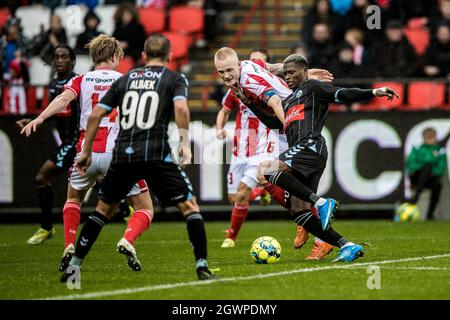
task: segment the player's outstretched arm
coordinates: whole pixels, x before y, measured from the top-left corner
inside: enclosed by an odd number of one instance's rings
[[[216,135],[219,140],[223,140],[226,138],[227,134],[226,130],[224,128],[225,125],[228,121],[231,110],[227,108],[223,107],[222,108],[218,113],[216,119],[216,127],[217,131]]]
[[[39,116],[25,125],[21,131],[21,134],[25,134],[28,138],[32,133],[36,132],[37,128],[48,118],[54,115],[59,112],[63,111],[71,101],[75,99],[75,95],[71,90],[65,89],[61,94],[57,96]]]
[[[99,106],[96,106],[91,113],[88,118],[87,127],[85,133],[85,138],[82,152],[79,158],[76,162],[76,167],[80,174],[84,175],[89,167],[91,163],[92,146],[95,136],[96,136],[101,119],[109,113],[109,110]]]
[[[180,139],[179,149],[180,165],[183,169],[184,168],[191,163],[192,154],[191,152],[189,136],[189,130],[190,112],[187,103],[187,99],[178,99],[174,101],[174,105],[175,121],[179,131]]]

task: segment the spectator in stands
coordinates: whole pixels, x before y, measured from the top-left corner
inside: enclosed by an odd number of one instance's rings
[[[438,10],[437,0],[407,0],[409,1],[401,0],[391,0],[389,6],[390,8],[388,13],[389,19],[394,20],[400,20],[403,24],[407,24],[411,18],[422,17],[430,17],[435,15]]]
[[[435,38],[427,49],[424,58],[424,74],[429,77],[450,77],[450,28],[448,24],[442,23],[437,29]]]
[[[67,44],[67,37],[66,32],[62,25],[62,22],[60,17],[56,15],[52,15],[51,17],[49,30],[45,31],[41,25],[41,33],[34,38],[35,47],[35,53],[37,53],[45,63],[50,64],[51,62],[53,49],[59,44]]]
[[[306,47],[301,43],[295,43],[290,49],[289,54],[299,54],[308,59],[309,55]]]
[[[345,38],[345,42],[349,44],[353,49],[353,61],[356,65],[360,66],[360,65],[364,66],[369,67],[369,54],[368,50],[364,47],[364,34],[362,30],[356,28],[352,28],[347,30],[344,37]]]
[[[410,77],[415,75],[416,69],[417,57],[414,49],[403,34],[403,27],[401,23],[394,20],[387,23],[385,31],[385,39],[374,43],[373,56],[372,55],[373,63],[376,67],[377,74],[382,77],[390,78],[399,77]]]
[[[16,52],[20,52],[26,57],[29,50],[30,45],[26,38],[23,37],[20,33],[20,28],[16,19],[12,19],[7,22],[5,28],[4,26],[5,33],[0,40],[0,63],[2,67],[0,72],[2,72],[1,77],[4,80],[10,80],[9,68],[10,64],[16,57]]]
[[[372,4],[369,0],[354,0],[352,7],[348,14],[343,18],[344,22],[343,22],[345,30],[353,29],[358,29],[364,31],[366,43],[372,43],[378,41],[379,38],[382,37],[382,31],[375,29],[369,29],[367,26],[367,20],[369,15],[373,13],[367,11],[368,7]],[[381,21],[382,23],[385,14],[382,10],[381,15],[382,18]]]
[[[335,49],[332,43],[331,39],[331,34],[330,29],[328,24],[320,22],[314,25],[313,30],[313,37],[312,42],[308,49],[310,56],[310,65],[315,68],[327,68],[335,55]]]
[[[354,50],[351,45],[346,43],[339,48],[337,57],[330,63],[329,69],[333,74],[336,79],[343,78],[357,78],[370,77],[370,74],[368,74],[367,69],[357,65],[354,62]],[[362,87],[359,85],[354,85],[354,87]]]
[[[125,56],[132,57],[136,64],[140,58],[142,49],[146,38],[146,34],[144,28],[140,23],[137,9],[135,5],[128,3],[121,3],[119,6],[114,16],[115,24],[115,29],[113,35],[116,39],[120,41],[123,46]]]
[[[303,27],[302,31],[303,41],[308,45],[312,45],[313,41],[313,30],[314,26],[318,23],[323,23],[327,24],[332,27],[334,38],[336,43],[342,40],[343,33],[343,29],[342,18],[331,11],[330,6],[328,0],[316,0],[314,4],[311,9],[305,17],[303,21]]]
[[[413,147],[412,151],[407,158],[406,166],[413,191],[413,196],[407,201],[414,204],[418,202],[419,197],[423,190],[427,189],[431,189],[431,197],[427,213],[427,218],[432,220],[435,209],[439,201],[442,186],[441,179],[447,172],[447,162],[445,146],[450,135],[450,132],[442,141],[438,142],[436,138],[436,130],[430,127],[423,130],[423,143],[419,148]]]
[[[432,40],[434,40],[438,26],[442,24],[446,24],[450,26],[450,0],[442,0],[439,7],[439,10],[436,15],[428,19],[428,26],[430,30],[430,34],[432,38]]]
[[[84,5],[87,7],[91,10],[92,10],[99,4],[99,0],[67,0],[66,3],[68,5]]]
[[[96,29],[100,23],[100,18],[96,15],[94,11],[88,11],[84,19],[85,31],[77,36],[75,48],[76,53],[81,54],[89,54],[88,50],[85,46],[91,39],[96,37],[102,33]]]
[[[27,59],[23,55],[18,49],[15,54],[17,56],[10,62],[9,66],[10,78],[8,82],[9,90],[9,112],[12,114],[27,114],[26,87],[29,83],[29,76],[28,69],[30,65]]]

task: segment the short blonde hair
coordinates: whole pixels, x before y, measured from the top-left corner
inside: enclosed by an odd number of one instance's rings
[[[121,59],[124,55],[122,45],[114,37],[108,36],[104,34],[101,34],[90,41],[85,47],[89,49],[89,53],[95,65],[112,60],[116,55]]]
[[[238,57],[236,52],[234,49],[227,47],[223,47],[216,51],[214,59],[217,60],[224,60],[228,58],[229,57],[236,57],[238,60]]]

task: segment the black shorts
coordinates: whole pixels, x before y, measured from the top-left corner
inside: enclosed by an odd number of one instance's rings
[[[60,145],[60,146],[56,148],[53,154],[49,159],[50,161],[54,162],[56,166],[60,169],[67,170],[72,167],[76,153],[77,153],[76,146],[76,142],[72,142],[74,143],[64,143]]]
[[[298,145],[290,148],[281,154],[280,153],[279,159],[287,165],[293,170],[293,174],[297,177],[316,194],[319,182],[326,165],[326,159],[321,155],[307,147]]]
[[[162,161],[142,161],[140,162],[118,162],[112,163],[103,181],[100,192],[102,200],[107,203],[118,203],[123,199],[137,181],[141,179],[145,179],[148,185],[149,189],[155,197],[161,207],[169,207],[190,199],[194,196],[192,186],[189,179],[184,171],[176,164],[172,162]]]

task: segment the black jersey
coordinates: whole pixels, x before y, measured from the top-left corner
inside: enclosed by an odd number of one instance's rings
[[[331,102],[339,102],[337,99],[337,93],[341,88],[336,87],[328,83],[316,80],[307,80],[300,86],[289,96],[283,102],[283,106],[285,114],[285,119],[284,128],[287,135],[289,146],[310,144],[313,142],[318,142],[318,147],[322,149],[321,145],[325,143],[321,134],[328,112],[328,104]]]
[[[126,162],[164,160],[170,153],[170,147],[168,141],[168,125],[174,111],[174,101],[178,99],[188,99],[188,82],[185,76],[161,66],[148,66],[135,69],[118,79],[102,99],[98,105],[109,110],[119,106],[119,114],[120,130],[113,154],[113,162]]]
[[[63,144],[71,143],[77,140],[79,135],[79,124],[80,110],[79,103],[78,99],[74,99],[65,110],[56,114],[53,118],[56,124],[56,128]],[[69,80],[78,75],[72,72],[68,78],[59,80],[55,78],[49,87],[49,96],[51,102],[53,99],[64,91],[64,86]]]

